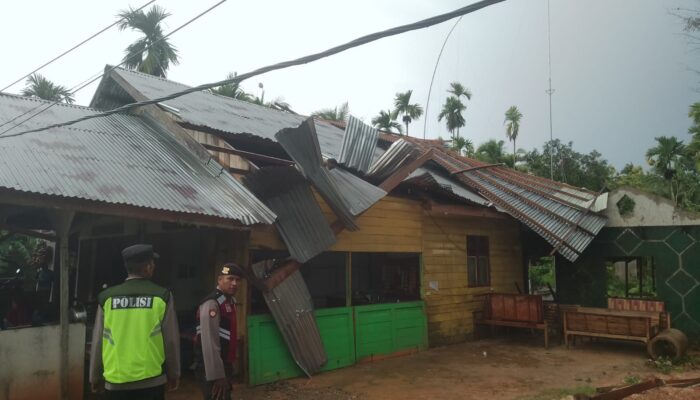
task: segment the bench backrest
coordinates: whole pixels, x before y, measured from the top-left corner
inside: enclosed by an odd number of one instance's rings
[[[611,314],[607,315],[591,313],[582,310],[580,311],[568,311],[564,312],[567,331],[575,331],[593,333],[637,337],[648,337],[651,333],[651,316],[644,316],[617,314]]]
[[[663,301],[651,300],[608,297],[608,308],[610,309],[622,311],[636,311],[659,312],[665,312],[665,305]]]
[[[489,293],[484,296],[484,306],[483,310],[485,319],[495,320],[540,323],[544,322],[543,302],[541,296],[537,295],[503,294],[504,293]]]

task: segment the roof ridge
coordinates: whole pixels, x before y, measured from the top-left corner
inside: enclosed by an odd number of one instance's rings
[[[0,92],[0,96],[1,96],[32,102],[44,103],[58,105],[64,107],[72,108],[81,109],[92,111],[98,113],[100,111],[91,107],[77,104],[70,104],[48,100],[42,99],[38,97],[32,96],[25,96],[17,94],[10,93],[4,92]]]

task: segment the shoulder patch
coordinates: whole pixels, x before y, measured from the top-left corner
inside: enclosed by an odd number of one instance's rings
[[[217,313],[218,312],[214,309],[210,309],[209,312],[209,316],[212,318],[216,317]]]

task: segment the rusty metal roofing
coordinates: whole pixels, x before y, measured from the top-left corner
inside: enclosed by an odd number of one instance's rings
[[[192,125],[216,130],[225,135],[254,136],[276,142],[275,135],[280,129],[299,126],[306,117],[211,93],[203,91],[186,95],[163,103],[164,109],[174,114],[182,121]],[[116,67],[110,74],[120,77],[148,99],[159,98],[191,87],[170,80]],[[130,101],[123,90],[109,77],[104,77],[90,105],[99,109],[110,109]],[[318,139],[322,153],[330,158],[338,159],[343,141],[344,131],[327,122],[319,120],[317,124]]]
[[[378,130],[364,123],[350,114],[346,127],[340,154],[338,161],[339,163],[349,169],[365,175],[373,160],[377,145]]]
[[[336,241],[335,236],[316,201],[307,181],[303,177],[294,167],[270,167],[262,168],[244,177],[244,183],[269,207],[277,214],[278,218],[275,225],[292,257],[300,263],[304,263],[332,246]]]
[[[0,139],[0,187],[23,192],[123,205],[187,214],[220,218],[245,224],[272,223],[277,216],[213,160],[206,165],[157,125],[137,116],[120,114],[81,122],[72,126],[51,129],[43,132]],[[95,113],[91,108],[65,105],[56,105],[25,123],[21,129],[30,129]],[[17,115],[49,102],[23,97],[0,94],[0,123],[10,120]]]
[[[301,273],[297,270],[275,288],[263,293],[265,300],[294,360],[304,373],[309,377],[320,370],[327,362],[327,357],[313,312],[313,303],[309,292]],[[252,265],[253,271],[258,278],[265,278],[274,266],[274,260],[267,260]]]
[[[593,212],[579,204],[565,200],[564,194],[574,197],[590,205],[596,202],[598,196],[584,189],[579,189],[542,178],[530,176],[501,166],[485,167],[484,163],[458,156],[441,149],[435,148],[433,160],[463,183],[471,188],[535,231],[552,245],[558,252],[571,261],[575,261],[578,257],[605,225],[606,218]],[[468,170],[475,167],[481,168]]]
[[[318,141],[313,118],[308,118],[299,127],[282,129],[275,135],[279,143],[295,162],[307,179],[311,181],[314,186],[345,227],[349,230],[357,230],[358,228],[354,221],[353,215],[348,204],[344,200],[343,196],[324,164]]]

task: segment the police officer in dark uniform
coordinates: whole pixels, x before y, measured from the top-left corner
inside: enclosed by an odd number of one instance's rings
[[[237,291],[239,282],[245,275],[243,269],[233,263],[227,263],[217,269],[217,289],[204,299],[198,308],[196,317],[198,322],[194,349],[197,365],[195,372],[200,384],[204,399],[227,400],[231,399],[233,370],[233,364],[236,359],[237,337],[236,302],[234,296]]]

